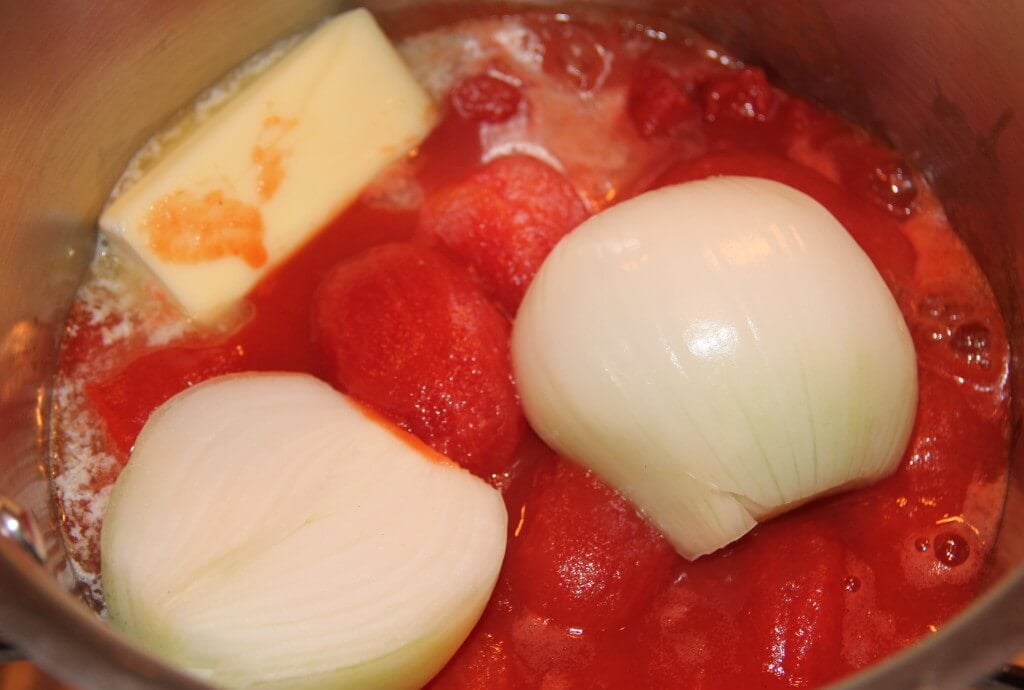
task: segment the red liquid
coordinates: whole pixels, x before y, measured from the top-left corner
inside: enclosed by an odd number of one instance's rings
[[[737,543],[695,562],[685,561],[616,493],[519,430],[513,466],[492,480],[503,489],[511,520],[508,551],[497,588],[485,615],[460,651],[431,685],[438,688],[668,688],[806,687],[826,683],[882,658],[934,630],[976,596],[979,578],[997,527],[1006,482],[1008,345],[993,297],[972,259],[954,236],[927,187],[896,154],[827,112],[772,88],[759,71],[728,68],[696,48],[643,37],[642,27],[618,19],[566,22],[531,14],[523,23],[543,45],[540,72],[506,60],[468,67],[442,122],[404,168],[432,210],[456,198],[502,216],[480,175],[497,127],[521,119],[530,138],[563,164],[564,178],[592,211],[655,186],[724,173],[774,178],[811,194],[832,211],[869,255],[894,293],[913,334],[919,362],[920,402],[913,436],[899,471],[874,486],[819,501],[758,527]],[[104,432],[94,443],[124,462],[141,425],[156,406],[180,390],[219,373],[250,370],[306,371],[348,387],[312,336],[326,324],[316,323],[318,287],[334,267],[373,246],[398,241],[448,254],[453,266],[505,315],[512,313],[536,263],[512,231],[495,248],[467,246],[459,230],[435,233],[436,214],[383,206],[371,191],[250,294],[251,316],[240,329],[217,342],[184,341],[153,349],[133,339],[107,348],[99,332],[110,325],[79,307],[72,314],[59,377],[84,384],[86,408],[101,419]],[[92,518],[58,489],[68,539],[84,573],[97,570],[96,547],[82,549],[82,522]],[[538,202],[533,221],[557,238],[559,223],[576,223],[586,211],[563,212],[570,199],[553,210]],[[495,420],[466,418],[468,408],[432,412],[469,426]],[[108,467],[90,477],[94,491],[113,483],[118,467]],[[73,469],[74,455],[65,452],[55,459],[55,475]],[[602,137],[607,157],[590,156],[587,138]],[[447,323],[434,317],[420,326],[426,333]],[[422,365],[417,375],[439,377],[436,366]]]

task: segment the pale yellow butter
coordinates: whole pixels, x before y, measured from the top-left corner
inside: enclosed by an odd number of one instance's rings
[[[358,195],[361,189],[386,166],[403,156],[425,136],[435,120],[430,101],[367,11],[359,8],[327,21],[189,136],[108,207],[100,219],[100,227],[110,238],[124,242],[166,287],[190,316],[202,321],[212,321],[239,301],[266,273],[289,256]]]

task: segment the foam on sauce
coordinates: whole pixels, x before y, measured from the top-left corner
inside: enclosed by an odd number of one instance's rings
[[[921,382],[921,401],[914,435],[899,472],[871,488],[826,499],[759,527],[738,543],[694,563],[663,558],[656,537],[631,527],[616,549],[651,540],[653,553],[635,557],[663,565],[638,611],[607,628],[570,621],[579,601],[630,576],[628,566],[612,564],[611,584],[593,580],[602,562],[570,559],[561,572],[582,588],[565,601],[533,605],[521,582],[541,582],[547,571],[521,554],[537,552],[535,535],[564,527],[543,522],[567,495],[588,501],[581,510],[608,510],[611,522],[638,520],[626,504],[562,465],[531,436],[523,443],[516,466],[494,481],[503,488],[511,518],[510,549],[499,585],[483,620],[433,686],[565,687],[646,683],[654,687],[739,687],[753,683],[817,685],[866,665],[933,631],[971,599],[998,527],[1007,478],[1008,408],[1008,348],[1004,327],[986,279],[953,231],[925,180],[882,155],[883,188],[855,175],[861,152],[883,150],[860,131],[781,91],[736,81],[744,65],[685,29],[649,26],[614,15],[590,21],[558,13],[469,20],[403,37],[398,46],[420,80],[440,103],[463,78],[484,73],[516,87],[523,97],[507,120],[474,124],[449,114],[418,150],[380,176],[353,207],[251,293],[248,311],[218,333],[204,332],[177,313],[154,281],[102,241],[70,315],[53,398],[53,488],[72,565],[86,599],[100,610],[98,531],[112,484],[124,463],[138,420],[123,418],[123,429],[106,426],[124,412],[170,393],[140,374],[156,372],[184,388],[214,374],[242,369],[323,371],[311,346],[288,336],[309,331],[306,306],[321,276],[338,261],[385,241],[419,241],[416,212],[425,200],[496,157],[519,152],[546,162],[569,178],[592,212],[668,179],[691,179],[713,173],[779,175],[796,165],[821,194],[857,194],[861,242],[892,289],[914,337]],[[628,111],[637,98],[633,78],[649,62],[678,82],[702,84],[686,97],[711,111],[743,89],[738,120],[729,112],[690,122],[670,135],[643,136],[630,121]],[[297,39],[291,39],[246,64],[197,102],[189,114],[139,152],[115,193]],[[273,193],[274,141],[267,141],[266,191]],[[826,640],[814,649],[801,647],[800,629]],[[572,533],[563,538],[581,548],[605,548]],[[113,408],[97,409],[96,389]],[[822,604],[815,612],[800,606],[805,600]],[[768,641],[751,631],[777,631]]]

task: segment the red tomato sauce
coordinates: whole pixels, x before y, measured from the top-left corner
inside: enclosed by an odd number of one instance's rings
[[[222,335],[190,335],[156,347],[137,337],[106,344],[113,319],[76,304],[64,340],[59,381],[76,382],[83,394],[64,406],[99,421],[88,445],[112,460],[93,469],[84,483],[99,494],[112,484],[147,416],[168,397],[212,375],[249,370],[306,371],[332,382],[503,490],[510,518],[508,551],[494,597],[470,638],[430,686],[437,688],[711,688],[815,686],[845,676],[929,634],[974,598],[1001,512],[1007,469],[1008,342],[993,296],[972,258],[956,238],[925,181],[895,152],[827,111],[771,86],[763,72],[728,59],[688,34],[676,37],[617,15],[582,17],[531,14],[499,20],[466,21],[454,33],[481,37],[505,27],[536,60],[515,61],[508,52],[463,64],[438,91],[444,117],[416,151],[251,292],[243,324]],[[686,561],[622,498],[592,475],[546,448],[529,430],[517,405],[507,354],[508,331],[521,295],[548,250],[577,223],[603,207],[651,188],[719,174],[753,175],[779,180],[814,196],[845,225],[891,287],[915,339],[921,397],[913,436],[898,472],[875,485],[821,500],[759,526],[738,542],[694,562]],[[94,515],[57,484],[65,530],[80,575],[98,572]],[[407,37],[407,56],[426,46],[440,52],[450,29]],[[74,470],[75,453],[57,428],[56,478]],[[395,189],[414,188],[413,203],[390,203]]]

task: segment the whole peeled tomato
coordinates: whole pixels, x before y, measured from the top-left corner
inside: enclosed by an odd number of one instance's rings
[[[322,355],[329,379],[335,386],[366,403],[441,452],[482,477],[509,467],[525,426],[516,396],[508,356],[509,324],[460,267],[433,250],[407,244],[382,245],[335,267],[319,286],[313,305],[313,338]]]

